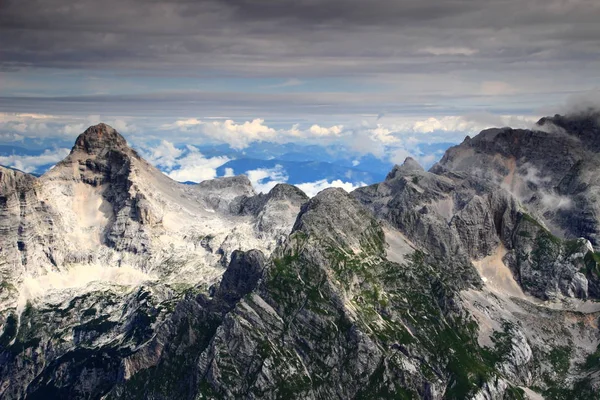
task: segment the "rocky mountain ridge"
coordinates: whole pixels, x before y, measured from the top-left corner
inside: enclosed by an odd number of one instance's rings
[[[246,177],[224,178],[189,186],[175,183],[140,158],[117,132],[103,124],[90,128],[79,137],[69,157],[40,178],[0,168],[0,234],[2,289],[0,352],[0,398],[172,399],[263,398],[540,399],[595,398],[600,389],[599,332],[600,258],[595,251],[595,194],[598,186],[591,173],[596,152],[580,144],[597,125],[578,116],[542,119],[539,131],[501,129],[485,131],[451,150],[428,172],[410,158],[390,172],[385,181],[347,193],[340,189],[327,189],[311,199],[291,185],[278,185],[267,195],[256,195]],[[63,281],[82,277],[81,285],[66,285]],[[558,196],[562,202],[552,203],[549,196]]]
[[[273,200],[270,207],[262,206],[255,215],[247,215],[235,209],[237,204],[257,196],[246,177],[222,178],[193,186],[180,184],[167,177],[140,157],[113,128],[101,124],[90,128],[78,137],[69,156],[39,178],[16,171],[1,168],[3,230],[0,239],[4,265],[2,269],[4,283],[15,287],[29,280],[54,272],[79,271],[84,274],[89,265],[108,265],[146,274],[145,278],[188,283],[198,279],[208,282],[219,277],[233,250],[255,248],[267,252],[272,251],[282,233],[290,230],[303,198],[281,196]],[[259,222],[273,218],[277,215],[268,232],[258,227]],[[277,204],[293,211],[286,214],[277,209]]]

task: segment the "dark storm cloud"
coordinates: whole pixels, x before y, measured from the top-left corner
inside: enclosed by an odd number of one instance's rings
[[[394,74],[405,71],[429,71],[433,64],[448,71],[474,69],[496,71],[523,68],[536,69],[561,60],[597,62],[600,51],[600,8],[597,1],[487,0],[414,1],[398,0],[307,0],[291,1],[269,0],[180,1],[132,0],[79,1],[63,0],[5,0],[0,2],[0,64],[4,70],[34,67],[155,70],[170,74],[192,71],[210,71],[245,76],[316,76],[336,74]]]
[[[396,24],[409,22],[418,23],[473,11],[474,2],[466,0],[460,1],[429,2],[425,1],[400,1],[378,0],[365,1],[357,0],[304,0],[288,2],[273,0],[226,0],[222,3],[232,6],[238,16],[249,16],[255,19],[264,21],[281,19],[289,21],[296,21],[308,25],[328,23],[346,23],[360,25]]]

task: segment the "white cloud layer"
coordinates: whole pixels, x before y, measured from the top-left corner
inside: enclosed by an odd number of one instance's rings
[[[216,169],[230,160],[227,156],[220,156],[207,158],[194,146],[189,145],[182,149],[175,147],[173,143],[162,139],[159,145],[153,148],[144,150],[143,155],[150,163],[162,169],[168,176],[177,181],[184,182],[188,181],[193,182],[199,182],[210,179],[214,179],[217,175]]]
[[[277,165],[273,168],[261,168],[253,170],[249,170],[245,172],[257,193],[267,193],[275,186],[280,183],[286,183],[288,180],[288,175],[284,168],[281,165]]]
[[[65,158],[69,153],[71,149],[63,148],[52,150],[46,150],[40,155],[16,155],[0,156],[0,165],[8,166],[29,173],[35,172],[38,167],[51,164],[55,164]]]
[[[280,165],[277,165],[273,168],[264,168],[246,171],[245,173],[251,182],[257,193],[267,193],[275,186],[280,183],[287,183],[289,178],[284,168]],[[339,179],[331,181],[325,179],[317,181],[293,184],[300,189],[310,197],[314,197],[318,193],[326,188],[335,187],[342,188],[348,192],[367,184],[363,182],[356,183],[346,182]]]
[[[183,118],[175,120],[122,117],[103,118],[100,114],[75,117],[60,115],[0,113],[0,139],[7,143],[25,139],[47,139],[56,137],[66,144],[92,124],[105,121],[124,134],[128,140],[139,148],[146,149],[144,156],[163,169],[174,179],[197,181],[214,178],[218,167],[230,159],[226,157],[205,157],[194,147],[179,149],[172,143],[218,143],[227,144],[237,150],[243,150],[257,142],[313,144],[324,146],[335,144],[342,145],[357,155],[371,154],[383,160],[397,162],[405,156],[412,156],[427,166],[440,154],[421,154],[418,148],[422,144],[447,143],[458,143],[467,135],[474,135],[485,128],[507,126],[525,128],[532,127],[537,120],[538,116],[502,115],[480,112],[467,115],[426,116],[398,116],[393,114],[365,115],[359,120],[349,120],[343,125],[337,122],[296,124],[286,127],[284,122],[268,122],[261,118],[236,121],[231,119],[199,118]],[[160,139],[159,146],[152,147],[147,144]]]
[[[358,153],[365,154],[370,153],[382,159],[390,149],[407,148],[411,141],[429,143],[458,141],[467,134],[472,135],[491,127],[512,126],[522,128],[531,127],[540,118],[532,116],[499,115],[487,113],[477,113],[463,116],[420,117],[405,117],[384,116],[375,122],[361,121],[344,125],[338,124],[326,126],[313,124],[303,130],[296,124],[288,128],[275,128],[259,118],[238,123],[232,120],[217,121],[211,120],[206,121],[196,118],[182,119],[167,124],[163,124],[160,128],[175,136],[179,134],[204,138],[210,141],[225,143],[236,149],[243,149],[255,142],[265,141],[278,143],[295,142],[303,142],[320,144],[343,143]]]
[[[267,125],[264,119],[257,118],[239,123],[230,119],[224,120],[202,120],[195,118],[188,118],[161,125],[160,129],[171,132],[171,134],[183,133],[188,135],[193,134],[204,137],[210,140],[228,144],[235,149],[243,149],[255,142],[283,142],[308,140],[318,138],[333,138],[342,136],[343,125],[336,125],[325,127],[315,124],[304,130],[299,130],[297,125],[293,125],[290,129],[276,129]]]

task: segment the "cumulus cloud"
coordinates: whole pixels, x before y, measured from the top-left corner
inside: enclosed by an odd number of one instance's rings
[[[235,176],[235,173],[233,168],[225,168],[224,175],[224,177],[231,177]]]
[[[62,127],[61,132],[69,136],[73,136],[77,135],[81,133],[86,130],[86,125],[83,123],[75,123],[73,124],[67,124]]]
[[[400,141],[398,137],[398,132],[379,123],[372,125],[365,121],[360,125],[345,132],[345,136],[350,147],[356,152],[363,154],[369,153],[379,158],[383,158],[386,152],[386,147],[399,145]]]
[[[70,139],[82,133],[90,126],[103,122],[111,126],[121,133],[130,134],[135,133],[139,131],[138,126],[125,118],[113,117],[104,117],[100,115],[73,116],[71,115],[57,115],[26,113],[0,113],[0,140],[5,140],[6,135],[18,135],[23,138],[29,138],[40,139],[49,138]]]
[[[277,131],[265,124],[263,119],[258,118],[240,123],[228,119],[224,121],[214,120],[205,121],[195,118],[179,120],[172,123],[162,125],[161,128],[167,130],[174,130],[189,133],[197,133],[213,140],[229,144],[233,149],[241,149],[245,148],[251,143],[259,141],[270,141],[276,139]]]
[[[0,141],[3,142],[16,142],[23,141],[24,137],[25,136],[15,133],[8,132],[6,133],[0,133]]]
[[[394,150],[391,154],[390,159],[392,163],[400,165],[409,157],[415,158],[419,158],[405,149],[403,148],[402,148]]]
[[[181,149],[177,147],[172,143],[163,139],[158,146],[151,148],[142,150],[142,155],[151,163],[159,168],[174,180],[182,182],[200,182],[205,180],[214,179],[217,175],[216,169],[230,160],[227,156],[206,157],[194,146],[188,145]]]
[[[36,172],[39,167],[57,163],[65,158],[69,153],[71,149],[62,148],[52,150],[46,150],[40,155],[16,155],[0,156],[0,165],[8,166],[26,172],[31,173]]]
[[[206,180],[213,179],[217,176],[216,171],[217,168],[229,161],[229,158],[223,156],[207,158],[202,155],[197,149],[193,148],[186,156],[178,160],[178,168],[167,173],[168,176],[177,181],[184,182],[189,181],[197,183]]]
[[[500,115],[489,113],[474,113],[463,115],[434,117],[383,115],[379,118],[366,116],[357,121],[349,120],[348,124],[330,123],[309,123],[286,125],[285,123],[257,118],[242,120],[187,117],[178,119],[121,117],[112,119],[92,114],[79,117],[38,114],[0,114],[0,140],[7,142],[21,138],[59,138],[66,141],[79,134],[92,124],[104,121],[121,131],[132,144],[145,150],[144,156],[170,173],[179,166],[180,160],[189,150],[175,147],[172,143],[226,143],[235,150],[243,150],[256,142],[313,144],[322,146],[341,145],[357,156],[371,154],[383,160],[398,162],[400,157],[409,154],[426,166],[441,154],[423,154],[419,149],[420,145],[436,143],[457,143],[467,135],[473,135],[486,128],[497,126],[530,127],[540,117],[513,115]],[[194,180],[213,176],[214,172],[209,169],[204,173],[199,173]],[[211,167],[225,159],[207,160],[201,164]],[[173,174],[179,178],[190,175],[182,171]],[[147,146],[157,140],[158,146]]]
[[[211,120],[205,121],[195,118],[188,118],[175,121],[171,123],[161,125],[160,129],[171,131],[197,134],[213,141],[229,144],[234,149],[242,149],[247,148],[251,143],[264,141],[273,142],[287,142],[297,140],[309,140],[313,138],[333,138],[340,137],[343,132],[343,125],[335,125],[327,127],[314,124],[305,130],[299,130],[297,123],[288,129],[276,129],[266,124],[264,119],[257,118],[239,123],[230,119],[222,121],[216,120]]]
[[[388,144],[395,143],[399,141],[399,139],[393,135],[393,133],[390,129],[385,127],[381,124],[377,124],[374,128],[368,129],[371,138],[375,141],[380,142],[384,144]]]
[[[232,120],[218,121],[206,121],[196,118],[182,119],[162,126],[163,129],[170,130],[174,134],[181,133],[192,139],[191,133],[212,142],[228,143],[233,149],[244,149],[253,143],[261,141],[279,143],[294,142],[318,144],[324,146],[337,143],[343,145],[356,154],[371,154],[381,159],[390,159],[396,163],[400,157],[412,156],[425,165],[430,165],[439,154],[423,154],[418,150],[419,144],[444,143],[456,143],[463,139],[465,135],[474,135],[487,128],[509,126],[520,128],[530,127],[539,117],[528,116],[500,115],[488,113],[473,113],[468,115],[433,117],[399,117],[387,116],[371,120],[364,120],[351,124],[343,125],[339,124],[327,125],[312,124],[302,128],[297,123],[288,128],[282,127],[276,128],[263,119],[258,118],[242,122],[236,122]]]
[[[263,168],[251,170],[245,172],[255,189],[259,193],[267,193],[276,185],[280,183],[287,183],[289,178],[284,168],[280,165],[277,165],[273,168]],[[325,179],[316,181],[294,184],[311,198],[321,191],[330,187],[339,187],[349,192],[359,187],[367,185],[363,182],[356,183],[346,182],[339,179],[331,181]]]
[[[162,140],[159,145],[149,150],[144,153],[145,158],[151,163],[155,165],[169,169],[172,169],[179,164],[178,158],[183,154],[183,150],[178,148],[172,143],[166,140]]]
[[[52,116],[40,114],[4,113],[0,113],[0,131],[5,135],[11,134],[20,136],[20,137],[36,135],[42,133],[47,133],[49,130],[49,126],[46,122],[51,120]]]
[[[91,115],[83,119],[83,122],[68,123],[62,126],[60,132],[64,133],[67,136],[76,136],[82,133],[90,126],[103,122],[109,125],[122,134],[128,134],[135,133],[139,131],[138,127],[134,124],[123,119],[115,118],[103,118],[99,115]],[[79,120],[82,118],[76,118]]]
[[[463,115],[451,115],[438,117],[414,118],[406,117],[394,120],[386,121],[388,127],[395,131],[420,134],[428,134],[437,132],[442,133],[451,133],[455,132],[463,134],[469,134],[478,133],[483,130],[489,128],[510,126],[516,128],[527,128],[532,126],[539,118],[538,116],[518,115],[507,115],[495,114],[484,112],[470,113]]]
[[[277,165],[273,168],[262,168],[246,171],[245,173],[255,189],[257,193],[268,193],[273,187],[279,183],[286,183],[289,178],[284,168],[280,165]]]
[[[169,124],[164,124],[159,128],[167,130],[178,129],[179,129],[183,131],[186,131],[191,127],[197,126],[202,124],[202,121],[196,118],[189,118],[187,119],[181,119]]]
[[[342,132],[343,126],[341,125],[335,125],[328,128],[326,127],[322,127],[318,125],[315,124],[310,127],[309,130],[310,133],[315,136],[339,136]]]
[[[205,125],[204,133],[213,138],[219,139],[229,143],[234,149],[241,149],[247,147],[249,143],[257,141],[267,141],[275,139],[278,131],[264,124],[265,120],[257,118],[251,121],[246,121],[240,124],[238,124],[231,120],[219,121],[213,121]]]
[[[126,120],[122,119],[110,119],[110,118],[106,120],[106,123],[112,126],[113,128],[122,133],[134,133],[138,132],[138,126]],[[97,121],[100,122],[102,121]]]

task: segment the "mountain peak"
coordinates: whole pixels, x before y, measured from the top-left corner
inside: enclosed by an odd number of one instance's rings
[[[89,154],[96,154],[106,149],[123,149],[128,147],[127,143],[123,136],[110,126],[104,123],[100,123],[86,128],[86,131],[79,135],[72,150],[73,151],[79,150],[84,151]]]
[[[596,151],[600,151],[600,110],[590,109],[576,114],[562,115],[557,114],[552,117],[545,117],[540,119],[537,123],[537,128],[541,127],[545,130],[561,132],[573,136],[586,143],[587,148]]]
[[[391,180],[399,176],[403,176],[407,174],[416,172],[420,172],[424,171],[423,167],[415,160],[411,157],[407,157],[402,165],[395,165],[388,175],[387,174],[386,180]]]
[[[139,156],[135,150],[129,147],[125,138],[109,125],[102,123],[89,127],[77,137],[69,155],[55,166],[44,174],[45,179],[80,179],[95,186],[104,183],[115,180],[118,175],[124,177],[131,172],[131,164],[134,159],[142,165],[144,170],[150,170],[154,168]],[[155,176],[163,175],[156,169]],[[79,166],[73,169],[73,165]]]
[[[402,168],[406,170],[415,171],[424,171],[423,167],[414,159],[411,157],[407,157],[401,167]]]

